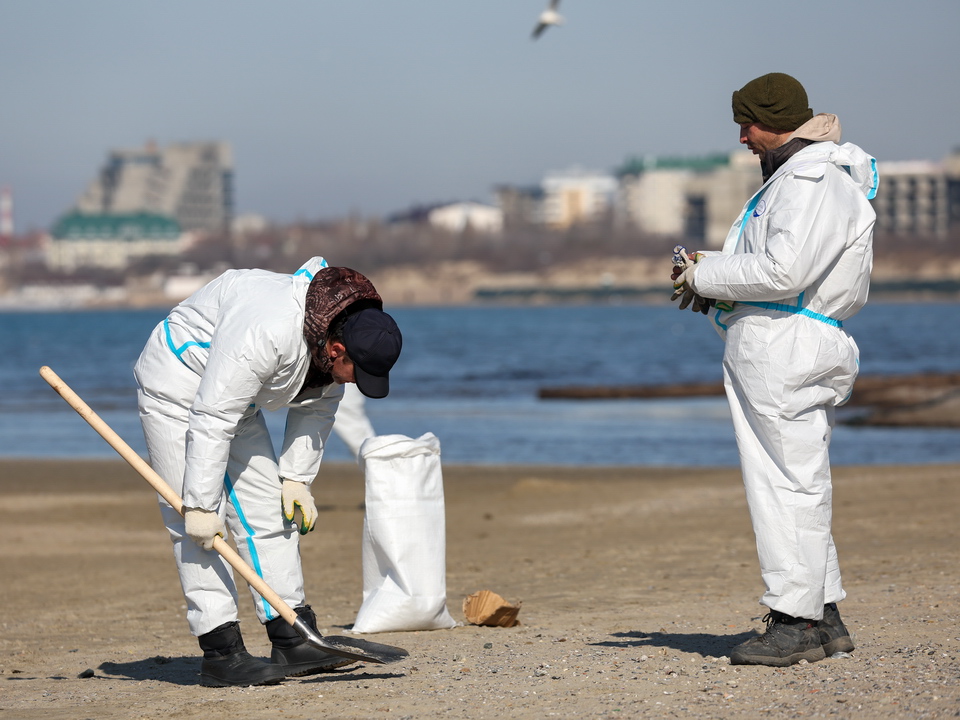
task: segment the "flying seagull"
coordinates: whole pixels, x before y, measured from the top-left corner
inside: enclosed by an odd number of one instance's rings
[[[563,25],[564,19],[557,11],[560,0],[550,0],[549,7],[541,13],[537,25],[532,34],[532,39],[537,39],[550,25]]]

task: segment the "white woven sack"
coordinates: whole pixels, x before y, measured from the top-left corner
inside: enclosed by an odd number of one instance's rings
[[[453,628],[456,624],[446,608],[445,553],[445,514],[439,440],[430,432],[416,439],[400,435],[375,436],[364,441],[360,453],[360,466],[365,475],[366,486],[364,531],[362,548],[363,600],[353,626],[353,632],[366,633]]]

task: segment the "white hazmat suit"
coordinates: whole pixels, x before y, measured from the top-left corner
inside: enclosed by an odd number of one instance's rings
[[[828,451],[836,407],[848,399],[859,369],[859,351],[853,339],[842,327],[842,321],[854,315],[866,303],[872,260],[872,239],[875,213],[867,199],[874,197],[878,181],[874,159],[852,144],[839,145],[839,123],[834,115],[817,115],[792,135],[817,141],[793,154],[748,202],[730,231],[722,251],[704,253],[687,285],[700,296],[719,301],[710,316],[726,342],[723,362],[725,387],[731,409],[745,486],[765,587],[760,604],[791,616],[820,620],[825,604],[845,598],[832,534],[832,486]]]
[[[309,485],[316,475],[343,389],[341,385],[332,384],[301,392],[312,359],[303,332],[305,299],[312,276],[328,263],[316,256],[292,276],[257,270],[229,270],[173,309],[153,331],[135,367],[140,414],[151,465],[183,499],[185,506],[219,512],[234,539],[241,555],[292,608],[304,604],[304,593],[296,527],[281,514],[281,477]],[[204,550],[185,534],[183,518],[160,498],[163,520],[171,535],[192,634],[199,636],[237,618],[237,592],[230,567],[219,555]],[[278,460],[261,411],[288,407],[284,439]],[[260,623],[276,618],[276,612],[251,588]]]

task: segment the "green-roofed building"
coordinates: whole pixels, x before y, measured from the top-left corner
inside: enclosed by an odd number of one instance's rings
[[[176,255],[180,253],[189,239],[175,219],[160,214],[147,212],[119,213],[85,213],[75,210],[61,217],[52,228],[46,262],[51,269],[70,272],[82,267],[96,267],[122,270],[134,259],[150,256]]]
[[[614,173],[618,178],[628,175],[639,175],[645,172],[672,170],[680,170],[694,172],[709,172],[731,166],[731,155],[727,153],[715,153],[710,155],[689,157],[677,156],[667,156],[661,157],[655,156],[633,157],[628,158]]]
[[[182,233],[180,226],[175,219],[154,213],[143,212],[108,214],[89,214],[73,211],[58,219],[51,233],[55,240],[81,240],[93,238],[110,238],[116,240],[134,241],[142,238],[171,239],[178,239]]]

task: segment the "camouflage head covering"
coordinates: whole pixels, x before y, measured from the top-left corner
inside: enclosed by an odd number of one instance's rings
[[[357,271],[343,267],[326,267],[317,272],[308,288],[305,303],[304,336],[311,354],[311,364],[304,387],[316,387],[333,383],[330,373],[332,363],[324,350],[329,329],[337,316],[348,310],[352,311],[371,307],[382,309],[382,300],[370,280]]]

